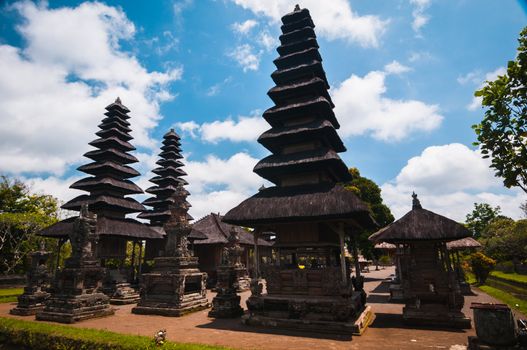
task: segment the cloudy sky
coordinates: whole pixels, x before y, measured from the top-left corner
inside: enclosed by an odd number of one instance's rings
[[[81,156],[89,149],[106,106],[118,96],[131,110],[133,134],[142,177],[135,179],[142,188],[149,187],[150,170],[154,167],[162,135],[173,126],[182,137],[193,215],[197,218],[212,211],[224,213],[254,192],[265,182],[251,171],[256,162],[268,152],[254,140],[269,127],[260,116],[272,103],[265,93],[271,88],[281,16],[291,11],[298,0],[182,0],[86,2],[72,0],[41,2],[0,1],[0,172],[28,180],[34,189],[68,200],[79,193],[67,187],[83,175],[74,169],[88,161]],[[514,58],[518,34],[527,21],[525,1],[465,0],[450,1],[428,0],[305,0],[299,5],[311,9],[337,116],[342,126],[339,132],[349,150],[341,155],[348,167],[355,167],[382,187],[384,199],[398,218],[410,208],[412,190],[418,192],[424,207],[462,221],[476,201],[499,205],[505,215],[520,218],[519,204],[527,200],[522,191],[505,189],[472,145],[475,138],[470,126],[480,120],[483,114],[479,101],[472,96],[475,89],[504,71],[507,61]]]

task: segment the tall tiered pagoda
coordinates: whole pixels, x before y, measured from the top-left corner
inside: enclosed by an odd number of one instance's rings
[[[157,248],[160,256],[154,256],[154,264],[151,272],[143,274],[143,282],[141,288],[141,299],[132,312],[138,314],[155,314],[167,316],[180,316],[187,313],[200,310],[209,306],[206,296],[206,286],[207,274],[199,271],[198,260],[188,248],[189,238],[192,228],[189,222],[192,218],[188,213],[190,205],[186,199],[189,193],[182,187],[188,183],[179,177],[187,174],[181,169],[183,165],[180,145],[180,138],[173,129],[164,135],[163,146],[161,147],[160,160],[156,162],[160,166],[152,171],[157,175],[149,181],[156,184],[145,191],[155,195],[142,203],[154,209],[140,213],[139,217],[150,220],[151,225],[166,233],[165,239],[158,241],[163,244]]]
[[[132,241],[142,246],[142,241],[150,239],[162,239],[163,234],[133,219],[126,218],[127,214],[136,213],[145,210],[144,206],[127,195],[138,194],[144,192],[129,179],[140,174],[129,165],[138,162],[137,158],[128,153],[136,149],[128,142],[133,139],[130,135],[129,109],[122,104],[118,97],[115,102],[106,107],[105,117],[99,126],[100,130],[95,134],[100,137],[89,144],[97,149],[89,151],[84,156],[94,161],[77,169],[89,175],[91,175],[74,183],[69,187],[88,192],[75,198],[64,204],[61,208],[75,211],[79,211],[83,205],[87,205],[89,211],[97,216],[96,232],[100,239],[95,253],[97,258],[101,259],[102,266],[107,266],[103,291],[111,297],[111,301],[116,304],[133,303],[139,299],[139,295],[130,285],[135,276],[136,272],[124,267],[127,241]],[[52,225],[39,233],[43,236],[59,238],[61,242],[65,241],[73,228],[76,218],[70,218]],[[105,263],[107,259],[120,261],[120,266],[108,267]]]
[[[276,233],[275,248],[279,255],[279,266],[266,266],[262,273],[267,283],[267,294],[261,294],[261,287],[255,279],[252,283],[252,294],[247,303],[250,314],[244,318],[246,324],[345,334],[360,334],[373,318],[370,308],[365,306],[365,294],[362,288],[362,280],[358,275],[350,280],[350,269],[345,262],[345,242],[361,229],[375,226],[367,205],[339,184],[351,180],[351,175],[338,153],[346,150],[336,130],[340,127],[333,111],[334,105],[328,93],[329,85],[322,65],[312,19],[308,10],[297,8],[282,18],[282,33],[278,49],[279,57],[273,61],[277,68],[271,76],[276,85],[267,93],[276,105],[264,112],[263,117],[272,127],[257,140],[272,153],[255,165],[254,172],[275,184],[275,186],[263,189],[228,212],[223,220],[228,223],[254,228],[255,240],[263,231]]]

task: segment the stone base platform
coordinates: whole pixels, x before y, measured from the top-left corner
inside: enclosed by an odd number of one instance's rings
[[[471,329],[471,319],[466,317],[462,312],[449,310],[441,310],[438,308],[432,308],[422,307],[418,309],[415,307],[404,306],[403,311],[403,320],[405,324],[416,326],[433,326],[450,328],[461,329]]]
[[[16,307],[10,310],[10,313],[14,315],[25,316],[35,315],[39,311],[43,310],[45,306],[45,302],[50,296],[50,294],[46,292],[37,292],[32,294],[23,294],[18,297],[18,302]]]
[[[73,296],[67,296],[63,295],[53,296],[47,301],[44,309],[36,314],[36,319],[38,320],[51,321],[63,323],[72,323],[88,319],[113,315],[115,311],[109,304],[109,298],[102,293],[94,293],[90,294],[86,294]]]
[[[220,318],[234,318],[239,317],[244,314],[244,310],[240,307],[240,301],[241,297],[233,293],[234,294],[230,294],[218,295],[213,299],[212,304],[212,310],[208,314],[209,317]]]
[[[152,300],[141,300],[136,307],[132,308],[132,313],[146,315],[157,315],[175,317],[179,317],[184,315],[190,313],[206,309],[210,307],[210,304],[207,298],[200,293],[192,293],[184,296],[184,300],[180,302],[164,302],[159,299],[156,300],[155,296],[151,296]]]
[[[468,339],[468,345],[467,350],[522,350],[526,349],[526,346],[523,346],[519,344],[513,345],[501,345],[503,346],[495,345],[491,345],[485,344],[480,341],[477,336],[469,336]]]
[[[111,289],[104,289],[103,287],[103,292],[110,297],[110,304],[118,305],[135,304],[140,301],[140,295],[137,290],[131,287],[130,283],[118,283]]]
[[[370,324],[374,323],[375,315],[370,306],[366,306],[354,322],[323,321],[319,320],[295,319],[288,319],[265,316],[247,314],[242,317],[242,323],[253,326],[259,326],[269,328],[287,329],[308,332],[324,333],[344,335],[362,335]]]

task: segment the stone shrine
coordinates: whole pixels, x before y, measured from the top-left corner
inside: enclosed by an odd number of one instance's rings
[[[27,282],[23,294],[18,297],[18,302],[15,308],[10,310],[11,314],[24,316],[33,315],[44,308],[44,303],[50,296],[49,292],[47,291],[51,277],[46,264],[50,256],[50,252],[46,252],[42,243],[39,250],[30,254],[31,264],[27,274]]]
[[[236,293],[241,289],[240,282],[250,288],[250,280],[246,275],[246,270],[241,261],[241,256],[243,249],[239,243],[239,239],[236,230],[232,229],[228,238],[229,244],[224,248],[223,255],[223,260],[217,271],[217,281],[216,290],[217,294],[212,301],[212,310],[208,313],[209,317],[220,318],[234,318],[243,315],[244,312],[240,305],[240,296]]]
[[[100,291],[104,274],[104,270],[95,255],[96,248],[99,238],[96,232],[97,216],[88,211],[88,206],[84,204],[69,236],[72,249],[71,256],[65,262],[65,267],[55,277],[52,284],[50,298],[46,301],[44,309],[36,314],[36,319],[41,320],[65,323],[72,323],[91,318],[113,315],[114,311],[109,304],[109,297]]]

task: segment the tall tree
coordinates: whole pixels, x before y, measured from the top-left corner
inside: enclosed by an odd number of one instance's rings
[[[499,206],[493,208],[493,207],[486,203],[474,203],[474,208],[472,212],[466,215],[466,219],[465,224],[472,233],[473,237],[477,239],[483,234],[490,223],[500,215],[501,209]]]
[[[480,146],[484,158],[491,158],[491,167],[495,169],[496,176],[502,177],[505,187],[519,187],[527,193],[527,27],[520,32],[518,52],[515,60],[508,62],[507,71],[503,76],[499,76],[493,81],[487,81],[484,87],[475,92],[475,96],[482,98],[482,105],[487,108],[481,124],[473,125],[478,141],[473,144]]]
[[[390,210],[383,202],[380,187],[373,181],[360,175],[360,171],[356,168],[352,168],[348,170],[352,176],[352,180],[344,185],[349,190],[353,191],[356,195],[370,207],[373,217],[380,227],[386,226],[394,221],[394,218]],[[357,243],[363,255],[368,258],[373,258],[376,254],[373,248],[373,244],[367,239],[372,232],[373,231],[365,231],[360,233]]]
[[[7,274],[24,272],[26,265],[26,255],[37,248],[37,240],[36,233],[45,227],[57,221],[59,213],[59,207],[57,199],[49,195],[38,194],[32,193],[27,185],[16,179],[11,179],[5,176],[0,176],[0,273]]]

